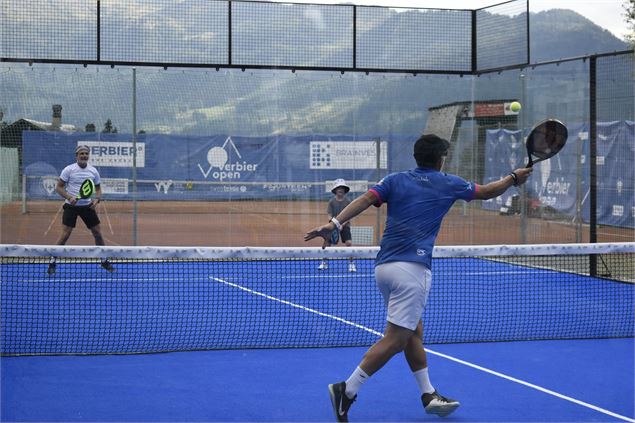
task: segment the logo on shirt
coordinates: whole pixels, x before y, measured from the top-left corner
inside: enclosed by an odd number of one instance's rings
[[[423,249],[417,249],[416,254],[419,256],[423,256],[427,255],[427,251]]]

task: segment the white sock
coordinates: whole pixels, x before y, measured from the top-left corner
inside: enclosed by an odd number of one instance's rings
[[[347,396],[352,399],[357,393],[361,387],[361,385],[370,377],[358,366],[351,375],[346,381],[346,390],[345,392]]]
[[[431,393],[435,391],[435,390],[430,381],[428,370],[427,366],[426,368],[425,368],[412,373],[415,378],[417,383],[422,394],[427,393]]]

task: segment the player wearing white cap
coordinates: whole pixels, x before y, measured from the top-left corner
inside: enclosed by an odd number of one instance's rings
[[[350,189],[345,180],[340,178],[335,180],[331,192],[335,195],[330,200],[327,207],[327,212],[329,221],[340,213],[352,201],[346,196]],[[347,246],[352,246],[352,236],[350,222],[346,222],[340,229],[333,232],[329,241],[329,245],[337,245],[339,240]],[[348,266],[348,272],[357,272],[355,262],[351,259]],[[319,270],[324,270],[328,269],[328,262],[324,259],[318,267]]]

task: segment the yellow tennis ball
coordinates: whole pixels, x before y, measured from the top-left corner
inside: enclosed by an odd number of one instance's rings
[[[510,110],[513,112],[519,112],[521,109],[522,107],[520,102],[515,101],[510,104]]]

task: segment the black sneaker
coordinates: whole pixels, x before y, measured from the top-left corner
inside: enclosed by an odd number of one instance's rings
[[[421,396],[421,400],[425,409],[426,413],[431,414],[435,414],[441,417],[447,416],[459,407],[460,403],[456,400],[448,398],[442,396],[435,390],[432,394],[425,393]]]
[[[50,263],[49,262],[47,271],[48,275],[53,275],[56,271],[56,263]]]
[[[328,385],[329,392],[332,405],[338,422],[348,422],[347,413],[352,403],[356,400],[357,395],[353,399],[348,398],[345,392],[346,388],[346,382],[340,382],[340,383]]]
[[[115,271],[115,270],[112,264],[107,260],[106,260],[101,263],[101,267],[111,273]]]

